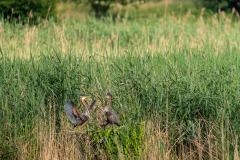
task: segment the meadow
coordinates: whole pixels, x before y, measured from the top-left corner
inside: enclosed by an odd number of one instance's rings
[[[36,26],[18,23],[10,24],[1,19],[0,26],[0,114],[1,118],[0,141],[0,159],[235,159],[239,159],[240,109],[240,87],[239,82],[240,76],[239,65],[240,43],[240,24],[239,17],[234,13],[227,15],[223,12],[204,18],[204,9],[201,14],[197,17],[189,13],[179,17],[170,14],[159,19],[155,16],[145,19],[131,20],[119,17],[98,19],[90,17],[80,21],[67,18],[63,18],[57,21],[50,19]],[[98,99],[96,105],[90,113],[92,118],[78,129],[74,129],[66,115],[63,106],[69,100],[74,101],[82,112],[84,110],[79,101],[80,94],[91,95],[87,103],[94,99]],[[113,99],[111,109],[119,115],[123,127],[109,126],[103,129],[99,126],[104,123],[105,119],[102,109],[108,101],[105,97],[107,92],[111,92]]]

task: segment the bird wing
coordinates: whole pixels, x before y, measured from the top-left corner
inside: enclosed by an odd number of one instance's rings
[[[119,126],[121,126],[121,125],[118,115],[117,116],[114,112],[113,115],[113,119],[115,124]]]
[[[109,111],[106,113],[107,117],[107,122],[111,124],[113,123],[114,119],[113,113],[110,111]]]
[[[88,110],[92,109],[93,105],[94,106],[96,102],[96,100],[95,100],[89,105]]]
[[[107,116],[107,122],[111,124],[113,124],[113,123],[119,126],[121,126],[121,125],[118,115],[117,115],[114,113],[110,111],[108,111]]]
[[[67,116],[71,122],[76,124],[78,121],[77,122],[77,117],[80,116],[80,112],[78,110],[75,104],[71,102],[67,102],[64,106],[65,111]]]
[[[88,120],[88,118],[84,115],[83,114],[81,121],[79,121],[77,125],[76,124],[76,128],[78,126],[80,126]]]

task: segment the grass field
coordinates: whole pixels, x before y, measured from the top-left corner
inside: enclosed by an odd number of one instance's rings
[[[152,18],[136,20],[106,18],[99,20],[91,17],[80,21],[67,19],[63,19],[56,22],[50,20],[36,26],[32,26],[17,24],[13,25],[6,23],[2,20],[0,24],[0,119],[1,124],[0,135],[0,159],[163,159],[239,159],[240,109],[240,83],[239,59],[240,49],[240,24],[239,17],[222,13],[203,18],[204,12],[198,17],[188,14],[178,17],[169,15],[161,18]],[[63,105],[70,99],[78,105],[81,111],[84,111],[79,101],[79,94],[91,95],[92,99],[98,99],[97,104],[91,112],[91,119],[78,129],[74,130],[64,111]],[[102,129],[99,125],[105,122],[105,118],[101,109],[106,105],[107,99],[103,97],[109,92],[113,94],[112,108],[119,116],[123,127],[110,126]]]

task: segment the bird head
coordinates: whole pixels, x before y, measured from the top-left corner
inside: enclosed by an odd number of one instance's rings
[[[112,95],[109,93],[107,93],[106,98],[112,98]]]
[[[80,95],[80,99],[83,100],[90,97],[91,96]]]

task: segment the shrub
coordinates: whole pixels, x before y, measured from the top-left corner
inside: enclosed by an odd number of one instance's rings
[[[217,11],[218,8],[220,8],[221,10],[228,11],[233,9],[231,8],[235,8],[239,13],[240,11],[240,0],[199,0],[201,1],[195,0],[196,4],[199,5],[199,3],[203,5],[204,7],[209,8],[213,10]]]
[[[110,8],[112,6],[117,3],[118,3],[125,6],[126,5],[131,4],[135,4],[135,6],[137,6],[136,4],[144,3],[145,2],[149,0],[71,0],[71,1],[79,3],[85,3],[90,4],[90,5],[92,9],[95,13],[95,16],[98,17],[105,16]]]
[[[50,0],[52,1],[46,0],[1,0],[0,3],[0,9],[4,18],[8,18],[10,21],[14,18],[20,19],[20,18],[25,20],[28,16],[31,19],[36,20],[37,16],[38,17],[44,18],[50,15],[54,16],[55,12],[55,8],[57,0]]]

